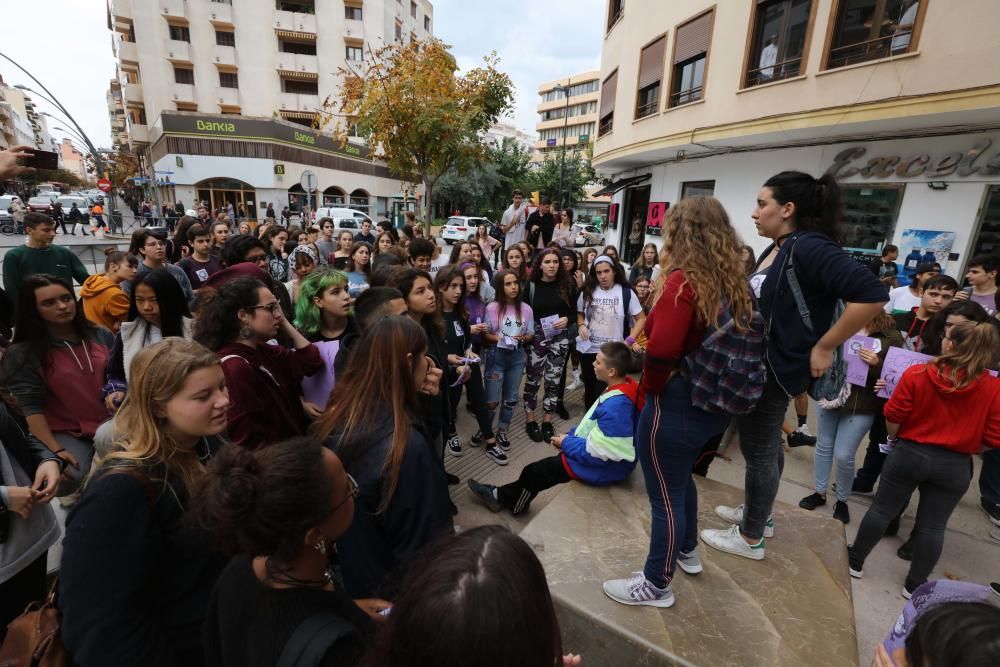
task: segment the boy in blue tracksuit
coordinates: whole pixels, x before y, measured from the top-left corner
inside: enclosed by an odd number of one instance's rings
[[[589,409],[578,426],[567,434],[553,436],[551,444],[561,450],[561,454],[534,462],[525,467],[517,481],[500,487],[480,483],[475,480],[468,480],[469,489],[493,512],[506,508],[516,515],[527,511],[532,500],[543,490],[575,479],[594,486],[608,485],[626,479],[636,466],[636,456],[633,442],[636,416],[639,408],[638,383],[626,375],[632,362],[630,349],[621,341],[602,344],[594,364],[596,377],[609,386]]]

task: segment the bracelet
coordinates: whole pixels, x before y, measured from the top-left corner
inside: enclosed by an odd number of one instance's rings
[[[66,451],[66,449],[64,448],[52,452],[53,455],[57,455],[61,453]]]
[[[624,342],[630,347],[634,345],[636,341],[634,337],[630,336],[627,336]]]

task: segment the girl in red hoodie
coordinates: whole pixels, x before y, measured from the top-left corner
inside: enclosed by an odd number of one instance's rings
[[[908,600],[914,590],[928,579],[941,553],[947,521],[969,486],[973,473],[972,456],[987,448],[1000,448],[1000,381],[986,370],[996,366],[1000,350],[1000,336],[994,323],[988,322],[956,324],[942,340],[942,355],[929,363],[911,367],[904,373],[884,411],[890,443],[896,443],[885,464],[875,500],[862,522],[854,543],[849,549],[850,575],[856,578],[862,577],[864,560],[880,540],[889,524],[905,506],[912,493],[919,488],[920,494],[911,565],[902,593]]]

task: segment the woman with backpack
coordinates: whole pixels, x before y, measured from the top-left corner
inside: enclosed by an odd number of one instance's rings
[[[715,514],[734,524],[729,530],[701,530],[701,539],[712,548],[756,560],[765,558],[764,533],[773,534],[771,511],[778,488],[782,466],[781,429],[790,398],[808,390],[811,378],[820,378],[831,366],[835,350],[870,321],[888,299],[886,287],[865,267],[846,254],[836,242],[841,211],[839,185],[829,173],[817,179],[806,173],[789,171],[780,173],[767,180],[759,193],[753,216],[759,234],[774,241],[762,254],[750,279],[751,288],[758,297],[761,313],[769,329],[765,339],[767,378],[763,393],[752,412],[739,417],[740,443],[746,462],[745,504],[737,507],[718,506]],[[840,319],[832,321],[837,300],[847,302]],[[744,266],[739,266],[732,275],[744,276]]]
[[[730,415],[710,412],[692,404],[692,382],[684,359],[699,349],[708,330],[721,329],[724,309],[736,332],[752,333],[754,305],[741,270],[740,241],[722,205],[712,197],[689,197],[671,209],[667,219],[661,272],[656,284],[655,303],[643,327],[648,340],[640,394],[645,397],[635,436],[636,452],[643,470],[652,515],[650,545],[645,567],[630,578],[605,581],[604,592],[621,604],[669,607],[675,603],[671,585],[676,565],[690,575],[703,571],[697,548],[697,491],[690,472],[704,442],[726,430]]]

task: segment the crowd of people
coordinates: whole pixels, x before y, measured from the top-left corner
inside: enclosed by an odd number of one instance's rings
[[[13,334],[0,361],[0,520],[0,627],[46,596],[46,553],[61,537],[50,503],[55,497],[68,509],[58,581],[59,636],[77,664],[559,665],[580,663],[580,657],[565,653],[542,566],[528,544],[496,525],[456,531],[445,458],[474,455],[507,465],[514,412],[524,410],[526,436],[558,450],[501,487],[466,479],[474,495],[493,511],[528,512],[537,493],[561,483],[614,484],[641,467],[650,503],[651,545],[642,571],[604,584],[606,595],[623,604],[670,607],[675,566],[694,576],[703,570],[697,544],[761,561],[783,463],[780,435],[788,403],[838,363],[834,351],[859,332],[881,343],[862,356],[869,378],[839,404],[820,402],[813,509],[824,503],[834,463],[838,509],[851,489],[880,476],[877,495],[849,552],[852,577],[918,488],[919,502],[906,594],[926,584],[939,555],[948,518],[971,479],[971,457],[1000,445],[1000,381],[988,374],[1000,360],[996,322],[975,298],[990,289],[983,278],[962,302],[956,284],[931,277],[917,288],[921,304],[895,318],[884,311],[886,285],[837,247],[838,189],[834,181],[787,171],[764,183],[754,215],[760,234],[774,243],[755,261],[717,200],[698,196],[678,202],[666,219],[663,250],[647,245],[628,271],[613,247],[577,253],[564,232],[573,217],[544,199],[529,209],[519,191],[502,219],[503,244],[484,232],[446,251],[413,224],[338,231],[330,218],[302,228],[274,223],[234,229],[227,211],[182,217],[168,239],[144,226],[133,232],[128,252],[109,251],[104,273],[92,276],[59,255],[50,218],[26,214],[27,242],[15,267],[4,262],[5,290],[15,298]],[[718,446],[732,420],[747,464],[745,505],[714,508],[733,527],[698,532],[695,469],[700,456]],[[879,397],[879,369],[889,348],[908,344],[935,357],[905,372],[889,401]],[[931,656],[941,635],[920,630],[932,622],[958,633],[949,621],[927,613],[904,642],[906,655]],[[869,430],[884,452],[854,478],[854,453]],[[984,506],[999,511],[995,468],[983,468]],[[748,364],[721,374],[704,354],[722,350]],[[570,425],[566,390],[583,387],[584,418]],[[980,271],[996,285],[995,258],[974,259],[969,274]],[[463,392],[477,431],[459,433]]]

